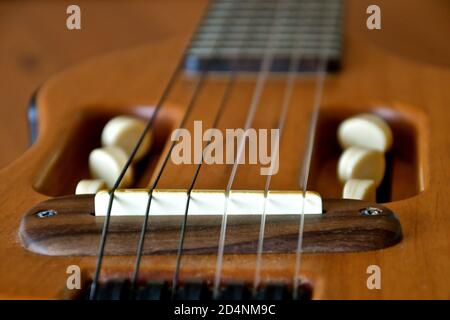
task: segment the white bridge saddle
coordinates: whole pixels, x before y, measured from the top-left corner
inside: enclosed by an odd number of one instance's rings
[[[225,190],[192,190],[188,211],[188,215],[223,215],[225,211],[230,215],[262,215],[265,209],[265,214],[269,215],[308,214],[322,214],[322,200],[319,194],[311,191],[307,191],[304,198],[302,191],[269,191],[266,198],[263,191],[231,191],[227,201]],[[185,214],[188,197],[187,190],[181,190],[155,189],[153,193],[149,216],[173,216]],[[114,199],[111,211],[111,216],[134,216],[145,215],[149,194],[149,189],[117,189],[114,194]],[[95,216],[106,216],[110,196],[108,191],[99,191],[95,197]]]

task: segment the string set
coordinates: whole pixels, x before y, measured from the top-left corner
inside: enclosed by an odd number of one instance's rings
[[[147,123],[116,181],[113,187],[109,192],[109,199],[107,211],[103,225],[99,248],[97,256],[96,267],[93,278],[89,298],[93,301],[96,297],[99,280],[110,221],[112,206],[114,199],[114,193],[118,188],[124,176],[132,162],[145,137],[153,126],[159,112],[173,87],[176,80],[183,69],[184,63],[184,57],[188,49],[186,49],[171,76],[157,103],[154,111],[151,117]],[[149,213],[154,190],[155,190],[178,139],[178,136],[173,140],[165,157],[154,182],[149,190],[148,195],[149,195],[136,253],[136,260],[131,282],[132,290],[136,287],[138,278],[146,234],[148,227]],[[194,106],[200,90],[204,83],[208,68],[207,65],[199,76],[194,88],[194,91],[188,104],[186,111],[180,124],[179,128],[183,128]],[[227,85],[223,99],[221,100],[226,101],[231,87],[235,79],[234,72]],[[178,277],[181,252],[177,256],[177,264],[174,279],[175,281]],[[181,248],[184,241],[185,217],[182,230],[182,237],[179,248]],[[220,107],[215,121],[217,122],[225,105],[225,103]],[[201,166],[198,166],[196,173],[193,179],[192,188],[193,186]],[[189,193],[185,216],[187,215],[190,196],[190,191]],[[213,47],[213,51],[217,47],[217,40]]]
[[[247,132],[251,125],[255,116],[264,86],[270,72],[273,58],[273,52],[272,50],[274,45],[277,25],[281,2],[278,2],[275,15],[271,29],[269,40],[265,49],[265,52],[258,75],[256,84],[247,116],[244,128],[244,132]],[[244,137],[240,142],[235,160],[232,169],[225,192],[225,198],[224,209],[222,217],[220,232],[215,276],[214,281],[213,296],[218,299],[219,293],[225,243],[228,212],[229,195],[237,172],[238,166],[241,161],[242,155],[244,150],[246,137]]]
[[[291,55],[286,85],[284,92],[281,110],[278,124],[278,128],[280,137],[281,142],[286,120],[292,96],[294,90],[294,86],[301,60],[300,54],[294,49]],[[266,210],[267,198],[273,174],[273,166],[271,166],[269,173],[266,179],[264,193],[264,197],[263,210],[261,218],[260,226],[257,249],[257,254],[253,287],[253,292],[255,296],[258,289],[260,282],[260,276],[261,268],[264,237],[266,221]],[[272,147],[271,154],[276,156],[280,151],[280,144],[276,144]],[[302,41],[300,32],[297,41]]]
[[[195,185],[201,167],[203,163],[204,153],[213,140],[209,140],[203,149],[201,157],[201,160],[197,166],[193,177],[187,192],[187,200],[184,214],[182,222],[180,236],[175,265],[175,269],[172,281],[172,297],[175,293],[178,281],[181,263],[181,260],[184,243],[188,214],[191,197],[191,193]],[[158,174],[158,177],[155,181],[150,190],[149,196],[149,200],[147,204],[144,222],[141,232],[141,236],[139,242],[135,269],[132,280],[132,289],[136,286],[138,276],[145,237],[147,230],[147,226],[153,190],[156,188],[159,178],[162,174],[169,158],[178,138],[177,136],[171,145],[170,149]],[[224,111],[233,85],[236,79],[236,75],[234,71],[232,71],[229,77],[217,112],[213,121],[212,127],[216,127]],[[203,84],[204,81],[208,72],[209,59],[201,75],[201,83]],[[219,42],[216,40],[211,53],[211,57]],[[193,99],[191,105],[195,105],[195,99]],[[180,126],[180,128],[184,126],[184,121]],[[200,89],[201,85],[196,88]],[[196,96],[199,91],[196,91]]]
[[[114,195],[131,163],[145,136],[153,127],[158,114],[174,85],[175,81],[183,69],[183,59],[181,59],[157,103],[153,113],[110,192],[107,213],[104,220],[97,258],[96,267],[90,291],[90,299],[95,299],[104,255],[112,208]],[[269,38],[260,67],[244,127],[244,133],[251,127],[258,108],[265,83],[269,76],[274,57],[273,48],[279,33],[279,17],[284,1],[280,0],[277,5]],[[306,151],[304,155],[302,169],[299,176],[299,184],[305,198],[316,130],[328,59],[325,49],[319,63],[317,74],[317,81],[312,114],[306,144]],[[229,197],[237,171],[245,146],[246,136],[238,144],[238,150],[225,191],[224,211],[222,216],[214,280],[213,295],[215,299],[219,297],[226,233]],[[145,214],[136,251],[136,260],[131,282],[133,292],[139,280],[139,273],[149,221],[149,216],[153,195],[171,155],[173,149],[178,141],[179,134],[173,140],[149,190]],[[212,142],[210,138],[202,150],[201,161],[197,166],[187,191],[187,200],[181,230],[172,282],[172,299],[175,292],[179,279],[191,193],[194,187],[203,163],[204,153]],[[299,54],[294,48],[290,58],[289,69],[278,124],[278,128],[281,140],[301,59]],[[253,289],[256,293],[261,281],[261,266],[266,218],[266,203],[272,177],[273,167],[272,163],[271,171],[266,179],[264,191],[264,207],[261,217],[258,241]],[[293,292],[294,298],[298,295],[299,277],[301,265],[302,243],[304,224],[304,199],[301,207],[293,282]],[[199,95],[207,77],[209,60],[198,77],[191,96],[180,124],[179,129],[184,127],[197,101]],[[213,121],[213,127],[216,127],[225,110],[231,90],[236,80],[236,69],[231,69],[219,107]],[[279,145],[272,145],[272,154],[279,154]],[[217,39],[211,52],[211,57],[218,44]],[[248,38],[241,38],[243,42]],[[301,40],[300,35],[297,40]]]
[[[305,196],[307,189],[313,151],[315,138],[319,116],[320,107],[323,93],[328,61],[328,50],[326,45],[326,41],[322,38],[322,55],[321,55],[316,73],[316,85],[312,111],[310,121],[309,120],[310,125],[306,142],[306,152],[304,153],[303,166],[299,176],[299,186],[302,191],[303,197],[300,218],[298,234],[293,282],[293,298],[298,299],[298,290],[301,279],[300,276],[303,238],[304,226],[304,216]]]

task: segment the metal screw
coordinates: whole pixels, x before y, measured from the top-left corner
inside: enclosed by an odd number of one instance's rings
[[[51,217],[57,215],[57,211],[53,210],[45,210],[38,212],[36,215],[40,218],[44,218]]]
[[[360,210],[360,214],[368,216],[375,216],[379,215],[383,213],[383,210],[379,208],[373,207],[368,207]]]

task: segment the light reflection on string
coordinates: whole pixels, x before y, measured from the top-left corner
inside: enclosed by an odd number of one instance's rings
[[[295,266],[293,278],[293,298],[298,299],[298,288],[301,280],[300,276],[304,226],[305,220],[304,208],[306,199],[305,194],[307,189],[312,157],[317,126],[324,87],[327,70],[328,60],[328,52],[329,48],[327,47],[325,39],[322,39],[322,53],[319,60],[316,76],[316,86],[311,117],[309,130],[307,135],[306,146],[306,151],[303,160],[303,166],[299,176],[299,185],[303,194],[303,198],[299,226],[295,262]]]
[[[273,50],[275,41],[275,37],[279,21],[278,17],[280,13],[280,4],[285,2],[280,0],[277,4],[269,38],[259,73],[258,74],[257,80],[249,110],[244,127],[244,133],[246,133],[250,127],[252,123],[257,110],[265,83],[269,75],[273,59]],[[236,156],[225,192],[225,199],[220,231],[219,242],[216,265],[216,270],[214,280],[213,297],[217,299],[219,296],[220,284],[226,235],[229,197],[232,186],[237,172],[238,166],[241,161],[242,155],[245,147],[246,137],[244,136],[238,147],[238,151]]]

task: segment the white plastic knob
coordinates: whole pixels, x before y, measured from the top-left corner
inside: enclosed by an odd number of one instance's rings
[[[112,146],[119,147],[123,149],[128,157],[130,156],[136,144],[146,125],[145,121],[128,116],[117,116],[108,121],[102,132],[101,139],[102,145],[103,147]],[[151,146],[151,134],[147,133],[142,142],[141,146],[137,151],[133,161],[136,162],[143,158],[149,151]]]
[[[341,123],[338,129],[338,139],[340,144],[343,149],[353,146],[363,147],[364,148],[377,150],[381,152],[386,152],[391,148],[393,141],[392,131],[388,124],[381,117],[371,114],[365,113],[367,114],[361,114],[347,119]]]
[[[374,180],[375,186],[378,187],[383,179],[385,168],[385,161],[384,154],[378,151],[357,147],[350,147],[342,153],[338,163],[338,174],[339,180],[343,183],[351,179],[367,179]]]
[[[94,149],[89,156],[89,167],[92,177],[96,179],[100,179],[104,180],[108,188],[112,188],[121,172],[128,158],[126,153],[121,148],[108,146],[102,148]],[[124,176],[120,185],[121,188],[125,188],[131,186],[133,182],[133,168],[130,166]]]
[[[376,197],[376,188],[375,184],[373,180],[363,179],[349,179],[345,184],[343,190],[343,199],[352,199],[370,201],[375,201]]]
[[[98,179],[83,179],[85,180],[80,180],[77,185],[76,188],[75,194],[95,194],[101,190],[103,190],[107,189],[107,186],[104,180]]]

